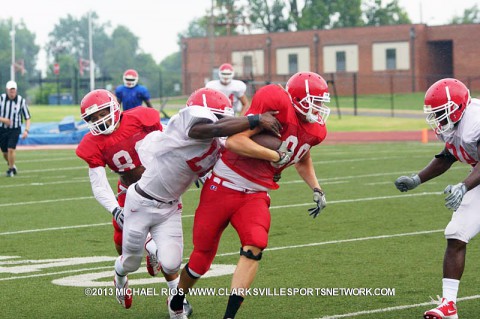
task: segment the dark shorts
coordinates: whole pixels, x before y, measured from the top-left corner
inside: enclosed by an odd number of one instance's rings
[[[0,128],[0,145],[1,151],[5,153],[10,149],[16,149],[17,144],[21,133],[21,128],[5,129],[7,128]]]

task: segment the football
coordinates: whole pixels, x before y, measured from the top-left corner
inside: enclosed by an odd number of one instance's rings
[[[265,133],[260,133],[255,135],[254,134],[251,138],[251,139],[258,144],[272,150],[277,150],[280,146],[282,142],[279,138],[271,134]]]

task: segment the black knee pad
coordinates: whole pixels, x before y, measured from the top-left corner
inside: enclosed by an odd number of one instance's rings
[[[246,258],[258,261],[260,261],[262,257],[262,253],[261,251],[258,255],[254,255],[252,251],[249,249],[248,251],[244,251],[242,246],[240,249],[240,254],[241,256],[245,256]]]

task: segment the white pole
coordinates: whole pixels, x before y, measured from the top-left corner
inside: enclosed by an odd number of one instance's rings
[[[90,89],[91,91],[95,89],[95,66],[93,58],[93,54],[92,35],[92,26],[91,17],[91,13],[90,11],[88,16],[89,30],[89,49],[90,69]]]
[[[10,71],[10,77],[12,81],[15,81],[15,27],[14,22],[12,17],[11,24],[11,35],[12,49],[11,60],[12,58]]]

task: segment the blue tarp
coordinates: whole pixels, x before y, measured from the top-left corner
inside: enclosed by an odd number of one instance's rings
[[[67,144],[78,144],[85,134],[90,131],[84,121],[75,121],[73,116],[68,116],[59,122],[38,123],[32,122],[28,136],[25,140],[20,138],[18,144],[19,145],[44,145]],[[161,118],[162,125],[166,125],[168,123],[168,119]]]

